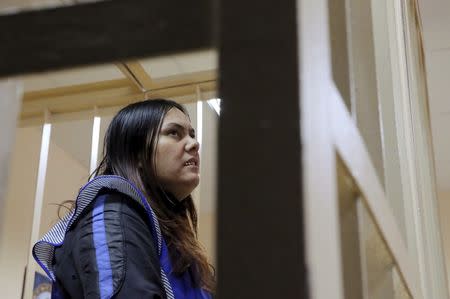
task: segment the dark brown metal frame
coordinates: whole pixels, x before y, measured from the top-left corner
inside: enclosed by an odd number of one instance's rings
[[[12,75],[87,64],[116,61],[120,59],[158,55],[181,51],[212,47],[211,23],[211,3],[207,0],[197,0],[195,5],[188,1],[166,0],[162,1],[142,0],[111,0],[44,10],[31,11],[10,15],[0,16],[0,76]]]
[[[0,16],[0,77],[91,64],[205,48],[218,48],[220,60],[220,95],[222,102],[219,137],[218,276],[218,298],[307,298],[302,201],[300,114],[296,9],[294,0],[278,1],[263,0],[255,1],[225,0],[214,6],[209,0],[199,0],[194,3],[183,1],[116,0]]]

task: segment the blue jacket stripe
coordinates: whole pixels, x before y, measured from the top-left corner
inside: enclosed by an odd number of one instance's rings
[[[113,286],[112,271],[110,262],[110,258],[106,235],[104,219],[104,206],[105,196],[101,196],[95,201],[95,205],[93,211],[93,223],[92,221],[93,229],[93,238],[95,246],[96,259],[97,263],[99,285],[100,297],[102,299],[108,299],[112,297],[113,293]]]

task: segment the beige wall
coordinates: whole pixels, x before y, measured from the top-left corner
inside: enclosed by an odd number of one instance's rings
[[[24,273],[29,251],[29,241],[31,230],[38,163],[41,139],[41,131],[37,128],[25,128],[18,130],[13,156],[6,200],[5,212],[6,216],[3,220],[4,230],[1,234],[2,241],[0,251],[0,280],[2,292],[1,298],[20,299]],[[48,161],[47,177],[42,218],[40,229],[40,237],[57,219],[56,206],[52,204],[68,199],[73,199],[82,181],[86,179],[88,170],[70,155],[52,141],[50,145],[50,155]]]
[[[18,129],[17,133],[11,165],[3,215],[3,230],[0,235],[2,247],[0,249],[0,288],[2,291],[2,297],[14,299],[20,297],[24,272],[27,260],[28,246],[32,222],[33,210],[33,203],[38,163],[40,140],[39,128]]]

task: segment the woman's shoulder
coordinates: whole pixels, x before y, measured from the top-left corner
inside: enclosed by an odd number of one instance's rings
[[[74,226],[79,222],[88,217],[97,216],[97,218],[101,215],[106,212],[109,214],[124,214],[129,216],[138,217],[146,221],[147,217],[145,208],[134,199],[123,193],[115,190],[105,189],[100,191],[85,209],[83,210],[77,218],[78,218]]]

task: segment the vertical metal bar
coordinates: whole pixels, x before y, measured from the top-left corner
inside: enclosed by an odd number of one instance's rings
[[[219,130],[218,249],[218,295],[219,299],[232,298],[307,298],[306,269],[304,260],[301,159],[299,89],[297,34],[297,12],[295,0],[280,1],[274,5],[274,1],[265,0],[253,1],[227,0],[219,2],[220,37],[219,54],[221,112]]]
[[[92,136],[91,149],[90,170],[90,174],[92,174],[95,170],[97,168],[98,158],[99,138],[100,132],[101,117],[99,115],[98,117],[97,107],[95,107],[94,112],[95,110],[93,122]]]
[[[31,254],[31,250],[34,243],[38,240],[40,229],[41,218],[46,176],[48,161],[49,148],[52,124],[49,122],[50,114],[47,110],[45,115],[45,124],[43,125],[41,146],[37,180],[34,204],[33,221],[30,239],[29,253],[27,265],[25,289],[24,298],[32,298],[32,292],[34,279],[34,275],[36,268],[36,264]]]
[[[344,299],[341,242],[339,227],[336,170],[336,153],[333,144],[331,126],[330,100],[335,98],[336,88],[332,78],[330,55],[328,1],[324,0],[298,0],[298,10],[297,17],[299,32],[300,75],[301,81],[300,91],[301,113],[302,153],[304,194],[303,200],[305,231],[305,249],[308,272],[308,278],[310,297],[317,299]]]
[[[201,150],[202,141],[203,131],[203,110],[202,93],[200,87],[197,85],[196,89],[197,99],[197,139],[200,145],[200,152]]]
[[[201,90],[199,86],[197,86],[196,89],[197,101],[196,130],[197,139],[200,145],[200,153],[199,151],[200,159],[200,174],[202,174],[202,168],[203,162],[202,164],[203,158],[202,152],[203,124],[203,109],[202,94]],[[193,197],[196,208],[198,212],[198,222],[200,223],[200,213],[201,191],[201,179],[200,183],[194,191]]]

